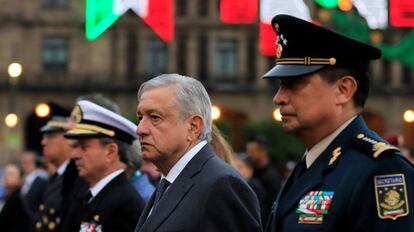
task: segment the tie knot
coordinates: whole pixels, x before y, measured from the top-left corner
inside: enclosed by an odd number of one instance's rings
[[[166,190],[170,184],[165,178],[163,178],[158,185],[156,191],[155,197],[154,204],[158,203]]]
[[[85,195],[85,200],[88,204],[92,198],[92,194],[90,190],[89,189]]]

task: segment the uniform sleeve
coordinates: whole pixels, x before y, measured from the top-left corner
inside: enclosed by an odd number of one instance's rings
[[[412,167],[404,160],[394,155],[394,157],[384,157],[377,161],[379,164],[372,169],[366,169],[370,174],[360,178],[353,195],[350,200],[350,207],[348,213],[355,222],[350,231],[368,231],[385,232],[389,231],[398,232],[414,231],[414,204],[413,200],[414,196],[414,172]]]
[[[227,176],[220,179],[213,185],[215,187],[208,193],[207,204],[205,207],[205,211],[201,218],[201,226],[200,231],[218,231],[235,232],[244,231],[248,232],[253,231],[262,231],[260,220],[260,207],[256,196],[246,182],[239,178],[231,176]]]

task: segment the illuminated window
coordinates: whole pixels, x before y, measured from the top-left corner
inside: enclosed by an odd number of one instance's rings
[[[42,0],[42,6],[46,8],[63,8],[68,6],[68,0]]]
[[[42,64],[44,69],[51,71],[55,70],[60,71],[66,71],[68,64],[68,42],[67,38],[60,36],[44,36],[42,43]]]
[[[145,46],[144,46],[146,50],[144,58],[145,59],[144,68],[146,73],[152,75],[158,75],[164,73],[166,70],[166,47],[164,42],[162,41],[157,37],[151,37],[145,41]]]
[[[237,43],[235,39],[221,39],[217,41],[215,63],[215,75],[220,79],[232,79],[236,78],[237,70]]]

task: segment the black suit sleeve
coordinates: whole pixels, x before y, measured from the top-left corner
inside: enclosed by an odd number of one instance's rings
[[[209,193],[205,207],[205,212],[201,220],[201,226],[200,231],[224,231],[229,232],[233,231],[237,232],[242,231],[262,231],[260,220],[260,210],[257,206],[259,205],[257,198],[251,188],[240,178],[232,176],[226,176],[217,180],[212,189],[208,193]]]

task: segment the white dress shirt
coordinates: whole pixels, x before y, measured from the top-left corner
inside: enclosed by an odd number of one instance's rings
[[[117,170],[108,175],[103,178],[98,182],[91,188],[90,187],[90,191],[92,195],[91,199],[88,201],[90,202],[105,186],[111,181],[123,172],[124,172],[124,169],[120,169],[118,170]]]

